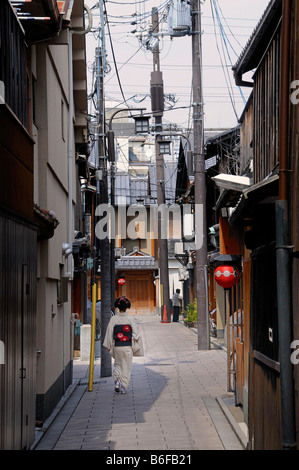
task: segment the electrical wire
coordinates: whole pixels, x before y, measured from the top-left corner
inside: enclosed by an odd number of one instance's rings
[[[116,61],[114,49],[111,35],[109,22],[108,19],[107,13],[107,9],[105,9],[106,11],[106,22],[108,30],[108,32],[113,59],[115,69],[120,90],[125,104],[129,107],[129,106],[125,97],[120,79],[119,72]],[[104,0],[104,4],[106,7],[106,1]]]
[[[119,70],[117,66],[114,50],[112,39],[109,22],[108,20],[108,16],[106,13],[106,22],[108,30],[108,34],[110,42],[113,59],[117,77],[120,90],[124,101],[123,101],[127,106],[127,99],[125,98],[119,75]],[[123,158],[128,162],[126,163],[130,163],[119,144],[117,144],[118,148],[118,149],[122,154]],[[171,180],[177,170],[177,168],[175,168],[172,174],[167,181],[164,182],[165,185]],[[129,58],[122,66],[126,65],[129,61],[132,58]],[[94,95],[95,95],[95,91],[89,96],[93,99]],[[138,174],[134,168],[131,169],[136,172],[135,173],[138,178]],[[130,172],[125,172],[131,176],[132,176]],[[133,55],[132,57],[138,52],[137,50]],[[171,195],[173,196],[173,191],[171,191]],[[180,107],[176,109],[179,109],[183,107]],[[134,96],[129,99],[136,97]],[[92,146],[93,147],[94,143]]]
[[[219,47],[219,46],[216,34],[215,37],[216,41],[216,45],[218,52],[220,61],[222,65],[224,76],[226,82],[229,95],[232,107],[237,120],[238,122],[239,118],[236,109],[233,95],[233,91],[231,83],[230,78],[226,73]],[[213,8],[213,4],[212,0],[210,0],[210,4],[212,16],[214,24],[214,28],[216,32],[216,24],[214,12]]]
[[[218,9],[219,4],[218,4],[217,0],[213,0],[214,8],[220,31],[220,33],[225,43],[227,50],[229,58],[230,56],[227,46],[226,41],[228,42],[232,50],[235,54],[238,59],[239,54],[236,52],[227,35],[221,21],[220,15]]]
[[[152,11],[147,11],[147,12],[140,14],[140,18],[134,20],[134,24],[136,24],[140,23],[148,18],[151,18],[152,14]],[[160,11],[169,4],[169,0],[164,1],[159,7],[155,7],[156,11]],[[115,24],[132,24],[131,20],[129,21],[110,21],[110,23]],[[118,15],[118,16],[109,15],[109,17],[116,18],[120,18],[122,17]],[[126,17],[124,16],[123,16],[124,18]]]
[[[115,107],[125,103],[128,107],[128,101],[141,102],[145,100],[149,95],[145,93],[139,98],[136,94],[127,99],[125,96],[119,73],[122,68],[126,66],[146,67],[147,65],[143,63],[143,64],[132,63],[132,58],[142,49],[143,45],[142,45],[123,63],[116,62],[115,52],[112,44],[115,42],[115,34],[119,34],[113,32],[113,41],[112,38],[110,26],[113,22],[112,19],[116,18],[108,13],[106,7],[106,17],[108,29],[108,34],[111,46],[115,70],[115,74],[107,79],[106,84],[117,74],[118,85],[123,101]],[[217,12],[217,5],[214,0],[214,5],[216,6],[215,15],[212,14],[214,29],[214,36],[220,36],[222,41],[222,46],[226,51],[231,63],[231,58],[229,54],[229,48],[232,48],[232,44],[228,39],[228,33],[226,33],[224,27],[221,23],[220,12],[222,15],[222,19],[229,29],[231,38],[232,37],[237,41],[236,37],[230,28],[219,6]],[[147,4],[148,0],[136,0],[134,2],[121,2],[106,0],[105,5],[107,8],[107,4],[126,5],[133,5],[137,6],[137,4],[145,10],[139,14],[137,20],[139,25],[153,14],[148,11]],[[232,85],[226,75],[225,76],[227,87],[229,94],[228,98],[233,107],[237,119],[236,104],[236,100],[233,94]],[[190,124],[192,109],[192,95],[190,92],[190,101],[188,102],[188,106],[177,106],[169,109],[168,111],[180,109],[189,109],[188,118],[188,124]],[[212,103],[214,98],[218,102],[225,102],[221,99],[225,97],[215,94],[205,95],[205,101]],[[221,65],[213,66],[214,65],[203,66],[204,69],[209,69],[221,67],[224,73],[230,66],[224,63],[225,59],[221,59]],[[161,12],[164,7],[169,3],[166,1],[161,4],[157,9]],[[172,67],[181,68],[191,68],[191,66],[179,65],[176,64]],[[216,30],[215,19],[217,20],[219,28],[219,34]],[[124,19],[129,18],[129,15],[122,15]],[[129,21],[124,21],[120,23],[126,24]],[[167,65],[168,71],[171,66]],[[219,45],[218,48],[219,56],[220,54]],[[179,93],[182,97],[185,94]],[[187,126],[190,130],[190,125]]]
[[[122,65],[118,68],[118,72],[126,65],[127,65],[132,58],[141,50],[142,46],[140,46],[127,60],[126,62],[122,63]],[[105,83],[108,83],[115,75],[114,73],[114,75],[110,77],[108,81]],[[116,67],[115,67],[117,71],[117,64],[116,62]]]
[[[112,0],[107,0],[110,2],[108,3],[123,5],[134,5],[138,3],[141,4],[143,4],[149,1],[150,0],[136,0],[133,2],[120,2]]]
[[[228,38],[226,33],[221,21],[217,5],[219,5],[217,0],[213,0],[215,10],[217,19],[221,33],[221,35],[230,63],[231,68],[233,65],[229,51],[227,43],[228,42],[236,56],[238,59],[238,53],[236,52]],[[243,93],[240,87],[238,87],[240,93],[242,97],[244,104],[246,104],[246,101]]]

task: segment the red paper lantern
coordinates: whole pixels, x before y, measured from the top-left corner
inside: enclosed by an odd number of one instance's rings
[[[125,284],[125,279],[124,278],[120,278],[119,280],[118,278],[118,283],[121,287],[122,286]]]
[[[218,284],[225,289],[230,288],[237,284],[237,283],[239,279],[239,272],[236,267],[230,266],[219,266],[215,271],[215,279]]]

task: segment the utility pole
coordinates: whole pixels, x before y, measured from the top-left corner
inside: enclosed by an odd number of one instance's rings
[[[111,278],[110,274],[111,270],[110,261],[109,230],[109,225],[107,222],[106,229],[106,237],[101,237],[100,244],[100,255],[101,277],[101,357],[101,377],[106,377],[111,376],[111,357],[107,348],[103,347],[103,343],[109,321],[111,317]],[[99,138],[99,168],[101,176],[100,185],[100,204],[108,206],[108,175],[106,151],[103,139]],[[100,135],[104,136],[104,117],[103,112],[104,108],[102,106],[102,114],[99,129]],[[101,68],[100,76],[103,77],[103,69]]]
[[[104,94],[104,76],[103,61],[104,27],[103,1],[101,0],[99,3],[101,22],[99,39],[102,47],[97,47],[96,59],[97,81],[98,139],[99,182],[100,204],[108,206],[108,175],[106,151],[105,140],[105,117]],[[112,375],[111,357],[109,351],[103,347],[103,343],[109,321],[111,317],[111,286],[109,242],[109,223],[106,224],[106,237],[100,236],[100,255],[101,277],[101,368],[101,377],[108,377]]]
[[[151,74],[151,98],[152,110],[155,121],[155,138],[156,160],[157,188],[158,218],[159,263],[160,273],[161,305],[161,317],[164,322],[164,313],[166,308],[167,317],[167,321],[171,322],[171,315],[169,291],[168,260],[168,240],[162,236],[162,228],[164,223],[163,216],[164,211],[159,211],[165,203],[165,190],[164,167],[164,160],[159,148],[159,140],[161,140],[162,128],[162,119],[164,108],[164,93],[162,72],[160,70],[159,42],[153,51],[153,71]],[[159,32],[159,27],[158,12],[157,8],[152,8],[152,19],[153,33],[156,34]]]
[[[198,347],[199,350],[208,350],[210,346],[209,332],[208,291],[207,287],[208,283],[207,274],[207,233],[206,210],[206,180],[204,150],[203,100],[202,85],[202,62],[201,39],[201,0],[191,0],[192,24],[192,53],[193,97],[193,117],[194,139],[194,183],[195,205],[195,231],[196,253],[195,275],[196,285],[197,309]]]
[[[115,150],[114,133],[110,127],[107,132],[108,157],[110,162],[110,177],[111,193],[110,200],[112,209],[116,208],[115,207],[115,180],[116,176],[115,157]],[[115,264],[115,234],[112,233],[110,243],[110,265],[111,287],[111,309],[114,310],[115,300],[115,283],[116,279]]]

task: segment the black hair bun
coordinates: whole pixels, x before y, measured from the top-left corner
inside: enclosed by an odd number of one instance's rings
[[[115,304],[115,308],[119,308],[118,309],[123,311],[130,308],[131,307],[131,303],[130,300],[125,297],[120,297],[116,299]]]

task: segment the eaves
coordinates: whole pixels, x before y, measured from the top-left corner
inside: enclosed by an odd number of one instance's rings
[[[235,79],[237,85],[245,85],[252,86],[253,84],[249,82],[243,82],[242,75],[257,68],[270,44],[281,20],[282,14],[282,0],[271,0],[261,19],[255,29],[248,41],[236,64],[233,67]]]

